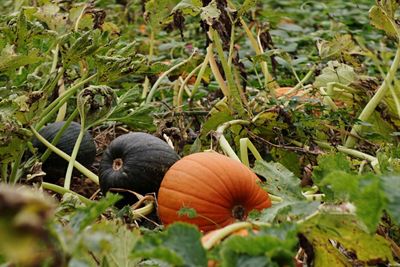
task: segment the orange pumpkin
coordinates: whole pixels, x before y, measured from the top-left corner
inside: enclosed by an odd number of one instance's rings
[[[254,209],[260,210],[271,206],[271,202],[268,195],[257,183],[258,178],[251,170],[241,163],[223,155],[213,152],[203,152],[190,155],[183,158],[178,161],[168,170],[163,179],[158,194],[158,215],[165,226],[176,221],[183,221],[197,225],[199,229],[205,232],[220,228],[239,220],[245,220],[249,212]],[[189,217],[185,214],[180,216],[179,211],[183,208],[190,208],[196,211],[196,217]]]

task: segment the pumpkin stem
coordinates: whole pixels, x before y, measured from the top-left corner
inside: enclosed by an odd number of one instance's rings
[[[114,171],[117,171],[121,169],[123,165],[123,160],[121,158],[117,158],[113,160],[113,162],[112,167]]]
[[[232,216],[237,219],[240,220],[244,220],[246,216],[244,215],[246,215],[245,208],[241,205],[237,205],[232,208]]]

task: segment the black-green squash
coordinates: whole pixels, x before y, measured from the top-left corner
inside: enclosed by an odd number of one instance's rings
[[[54,153],[53,153],[42,163],[42,170],[47,173],[43,180],[50,182],[56,182],[59,178],[64,177],[68,164],[68,162]],[[86,131],[82,140],[76,160],[87,168],[92,165],[96,156],[96,146],[93,138],[90,133]],[[70,124],[63,133],[56,146],[58,148],[70,156],[79,134],[81,126],[78,122],[71,122]],[[39,132],[45,139],[51,142],[64,125],[65,121],[51,123],[41,129]],[[32,143],[39,153],[42,154],[46,151],[47,147],[37,139],[33,138]]]
[[[138,132],[121,135],[112,141],[103,153],[99,168],[99,181],[101,190],[104,195],[110,188],[117,188],[130,190],[140,194],[153,193],[157,193],[164,175],[171,165],[173,165],[180,157],[166,142],[150,134]],[[128,194],[121,194],[125,196]]]

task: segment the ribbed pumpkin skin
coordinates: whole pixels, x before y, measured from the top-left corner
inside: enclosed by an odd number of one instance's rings
[[[271,206],[271,202],[268,195],[257,183],[258,178],[251,170],[241,163],[225,156],[214,152],[202,152],[190,155],[183,158],[174,164],[168,171],[164,177],[158,195],[158,214],[163,224],[167,225],[176,221],[182,221],[194,224],[198,226],[200,230],[207,232],[227,225],[237,220],[234,215],[235,207],[241,206],[243,209],[242,219],[245,219],[250,211],[254,209],[260,210]],[[190,218],[185,215],[179,216],[178,211],[185,207],[194,209],[198,215],[194,218]]]
[[[44,178],[44,180],[54,182],[65,174],[68,164],[68,162],[60,157],[56,154],[52,153],[43,164],[42,168],[47,174]],[[86,131],[82,140],[76,160],[84,166],[89,167],[94,162],[96,154],[96,146],[93,138],[88,131]],[[76,141],[78,137],[81,127],[80,123],[72,122],[63,133],[56,146],[58,148],[69,155],[71,155]],[[51,142],[64,125],[65,121],[51,123],[41,129],[39,132],[45,139]],[[38,149],[38,151],[41,155],[48,148],[37,139],[35,137],[32,141],[33,146]]]
[[[141,194],[152,193],[157,193],[161,182],[166,172],[180,157],[167,143],[152,135],[145,133],[136,132],[122,135],[113,140],[103,154],[99,170],[99,181],[102,192],[105,193],[111,188],[121,188],[131,190]],[[115,160],[121,159],[122,163],[119,170],[115,170],[113,166]]]

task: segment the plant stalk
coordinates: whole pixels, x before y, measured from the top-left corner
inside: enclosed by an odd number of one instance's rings
[[[41,114],[42,114],[43,118],[39,121],[35,127],[36,130],[40,130],[51,118],[66,101],[82,86],[86,83],[92,80],[98,76],[97,72],[89,77],[83,80],[72,86],[62,94],[58,96],[59,97],[55,100],[44,109]]]
[[[272,76],[269,74],[268,65],[266,61],[263,61],[259,64],[261,64],[261,69],[263,73],[264,77],[264,82],[265,80],[264,87],[265,89],[269,90],[273,98],[275,97],[275,92],[274,87],[269,85],[273,82]],[[254,37],[243,18],[240,18],[240,22],[244,29],[252,47],[256,54],[257,55],[262,55],[262,53],[259,46],[257,41]]]
[[[64,160],[69,161],[71,160],[71,157],[67,154],[61,150],[54,146],[49,142],[42,136],[31,126],[30,128],[35,137],[46,146],[55,153],[59,156],[63,158]],[[99,180],[98,176],[85,167],[83,165],[76,161],[74,161],[73,166],[78,170],[84,175],[97,184],[99,184]]]
[[[387,92],[390,84],[391,84],[395,77],[398,68],[400,63],[400,45],[399,43],[396,52],[395,57],[387,74],[383,82],[380,87],[375,94],[367,104],[362,111],[358,118],[361,121],[366,122],[372,114]],[[346,141],[344,147],[351,148],[355,146],[357,139],[355,136],[359,136],[362,132],[363,125],[354,125]]]
[[[170,74],[172,72],[178,68],[182,66],[191,60],[194,55],[195,55],[196,51],[190,55],[190,57],[176,65],[172,67],[161,75],[154,84],[150,90],[148,95],[147,96],[146,100],[146,104],[149,104],[151,101],[158,87],[164,78]]]
[[[243,120],[233,120],[224,123],[217,128],[216,132],[216,136],[221,147],[224,152],[231,158],[236,160],[240,162],[240,159],[234,151],[226,139],[224,135],[224,131],[233,125],[249,125],[250,123],[249,121]]]
[[[78,156],[79,149],[85,133],[85,120],[83,119],[82,118],[80,131],[76,141],[72,152],[70,158],[65,176],[64,187],[64,188],[69,189],[70,189],[70,186],[72,177],[72,173],[74,168],[74,164],[76,160],[77,154]]]
[[[92,203],[95,202],[75,192],[65,188],[51,183],[43,182],[42,183],[42,188],[45,189],[50,190],[52,191],[60,194],[63,195],[66,193],[70,193],[78,197],[81,202],[87,205]]]
[[[221,63],[223,68],[228,85],[230,94],[228,97],[228,103],[237,111],[240,116],[245,116],[246,112],[243,106],[241,99],[240,93],[234,81],[234,80],[231,67],[228,64],[226,57],[225,57],[223,49],[220,38],[218,34],[215,30],[211,29],[210,28],[210,32],[212,36],[213,40],[212,39],[213,43],[214,44],[218,54]]]
[[[238,222],[231,224],[220,229],[216,230],[216,232],[212,233],[211,237],[209,239],[202,242],[204,249],[208,250],[215,246],[217,244],[223,239],[233,233],[239,230],[247,228],[251,228],[253,225],[249,222]]]
[[[71,123],[73,120],[78,114],[78,110],[76,108],[75,110],[70,116],[65,123],[61,128],[57,134],[55,136],[51,143],[54,146],[56,146],[62,135],[66,129]],[[49,156],[51,152],[52,151],[48,148],[47,148],[40,158],[40,159],[42,162],[46,160]]]

